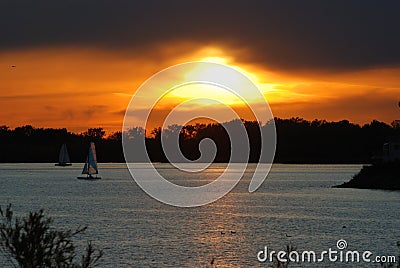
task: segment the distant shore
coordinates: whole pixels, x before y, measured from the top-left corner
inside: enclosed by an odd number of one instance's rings
[[[203,124],[185,125],[182,129],[168,128],[164,129],[158,128],[146,131],[139,127],[133,127],[124,132],[106,133],[101,127],[91,128],[81,133],[73,133],[65,129],[39,128],[28,125],[17,127],[13,129],[7,126],[0,126],[0,163],[16,163],[20,162],[33,163],[39,163],[58,162],[61,147],[66,144],[71,162],[85,162],[90,141],[95,143],[98,162],[109,162],[124,163],[124,158],[122,144],[122,136],[133,142],[145,139],[148,157],[154,162],[168,162],[162,147],[161,137],[168,137],[175,131],[179,131],[179,143],[182,154],[187,158],[193,160],[199,159],[201,154],[199,147],[200,142],[206,138],[213,140],[217,148],[214,162],[220,163],[229,162],[231,155],[230,137],[224,129],[224,125],[235,126],[244,124],[246,129],[250,147],[249,162],[253,163],[258,162],[263,147],[261,141],[260,130],[270,128],[268,124],[260,126],[258,121],[234,121],[218,124]],[[308,121],[298,117],[287,119],[274,118],[274,122],[276,129],[276,149],[274,162],[289,164],[357,164],[368,163],[372,157],[382,150],[382,145],[387,141],[389,137],[400,136],[400,126],[387,124],[375,120],[368,124],[360,125],[352,123],[346,120],[331,122],[324,120],[318,120]],[[147,159],[139,155],[131,161],[141,162]]]
[[[275,162],[273,164],[297,165],[365,165],[365,163],[363,162]],[[55,164],[58,162],[40,161],[35,161],[13,162],[1,162],[0,160],[0,164],[36,164],[34,163],[41,164]],[[126,161],[101,161],[100,164],[105,163],[117,163],[119,164],[126,163]],[[212,163],[219,164],[227,164],[231,162],[220,162],[216,161]],[[167,164],[171,162],[155,161],[150,162],[153,163],[163,163]],[[248,161],[250,162],[245,162],[243,163],[256,164],[260,162],[258,162]],[[80,164],[84,164],[84,162],[73,162],[72,165]],[[139,161],[137,162],[132,162],[135,163],[142,163],[145,161]]]

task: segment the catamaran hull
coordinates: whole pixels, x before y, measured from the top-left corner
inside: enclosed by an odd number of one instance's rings
[[[83,177],[77,177],[77,179],[82,180],[99,180],[102,178],[100,177],[92,177],[84,176],[86,177],[81,176]]]

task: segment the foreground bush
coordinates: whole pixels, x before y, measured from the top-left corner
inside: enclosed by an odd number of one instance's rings
[[[85,231],[87,227],[76,229],[78,230],[59,231],[51,227],[52,219],[44,216],[43,211],[35,212],[30,212],[26,218],[14,218],[10,204],[4,213],[0,206],[0,249],[4,255],[14,266],[18,265],[24,268],[47,267],[84,268],[95,267],[102,255],[102,251],[94,249],[90,241],[87,246],[79,262],[76,261],[77,258],[72,238]]]

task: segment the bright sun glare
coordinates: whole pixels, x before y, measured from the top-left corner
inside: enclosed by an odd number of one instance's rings
[[[255,102],[262,101],[255,98],[249,94],[246,94],[245,85],[243,78],[236,76],[232,76],[229,70],[218,68],[209,67],[205,68],[200,66],[189,71],[184,74],[185,78],[195,77],[198,79],[205,81],[210,81],[215,80],[212,78],[223,78],[228,84],[235,85],[235,87],[243,89],[241,96],[238,96],[227,89],[216,85],[204,84],[200,84],[200,83],[182,86],[175,89],[164,97],[173,102],[179,101],[192,100],[198,98],[202,100],[192,101],[200,106],[211,105],[211,106],[222,105],[246,106],[246,102]],[[230,64],[228,59],[223,57],[206,57],[199,60],[199,62],[210,62],[224,65],[238,71],[243,74],[262,91],[262,89],[270,91],[272,89],[272,85],[260,83],[260,79],[254,74],[242,68],[232,64]],[[208,101],[203,99],[208,98],[221,103],[216,105],[215,101]]]
[[[232,75],[232,71],[228,69],[209,66],[206,67],[200,64],[198,66],[186,71],[179,76],[169,77],[165,84],[173,84],[180,85],[180,78],[183,81],[215,81],[222,77],[226,85],[230,85],[236,94],[224,87],[213,84],[201,83],[185,84],[174,88],[162,97],[157,103],[157,108],[165,110],[184,102],[190,101],[190,105],[182,106],[180,109],[188,111],[195,109],[202,109],[207,108],[218,109],[227,106],[244,109],[250,104],[255,104],[264,103],[265,99],[269,102],[285,100],[299,97],[294,95],[289,91],[281,88],[279,84],[269,83],[264,82],[267,78],[264,72],[259,70],[253,66],[240,65],[232,58],[224,55],[222,50],[209,49],[201,51],[190,60],[197,62],[209,62],[224,65],[241,73],[249,79],[235,75]],[[248,79],[259,89],[263,98],[250,93],[246,88],[248,85]],[[153,88],[154,92],[148,92],[149,95],[156,94],[161,94],[167,90],[161,83],[159,88]],[[143,106],[146,100],[143,100]]]

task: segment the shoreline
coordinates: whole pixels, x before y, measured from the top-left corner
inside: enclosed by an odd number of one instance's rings
[[[367,165],[363,166],[359,173],[355,174],[351,180],[343,183],[339,185],[333,186],[333,188],[345,188],[368,189],[391,190],[400,191],[400,163],[379,163],[381,164]]]

